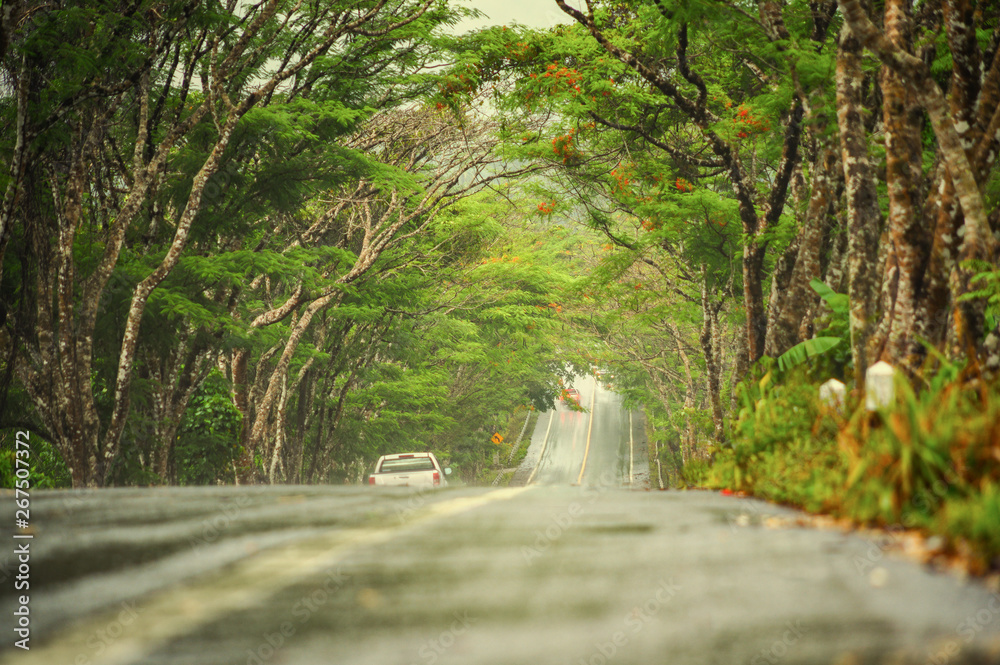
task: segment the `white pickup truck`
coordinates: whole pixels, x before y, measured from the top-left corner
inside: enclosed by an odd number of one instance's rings
[[[443,469],[433,453],[426,452],[385,455],[379,458],[374,471],[369,477],[368,484],[378,486],[411,486],[442,487],[447,485],[446,476],[452,472],[450,468]]]

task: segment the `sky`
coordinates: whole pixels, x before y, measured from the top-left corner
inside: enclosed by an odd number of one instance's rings
[[[463,4],[478,9],[488,15],[488,19],[481,19],[474,21],[464,21],[457,26],[456,31],[458,33],[491,25],[502,25],[517,22],[526,26],[536,28],[548,28],[560,23],[568,24],[572,20],[558,8],[555,0],[464,0]],[[580,2],[571,2],[571,6],[578,6]]]

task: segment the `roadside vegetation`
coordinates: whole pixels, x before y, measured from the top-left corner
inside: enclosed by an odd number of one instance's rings
[[[927,383],[915,389],[905,379],[897,378],[895,398],[888,404],[871,412],[854,394],[837,406],[819,398],[819,382],[803,368],[782,374],[775,366],[764,372],[762,367],[740,387],[741,412],[733,422],[732,443],[710,450],[711,460],[691,463],[684,470],[685,484],[742,493],[850,520],[862,525],[904,529],[942,537],[927,555],[945,562],[955,559],[976,574],[995,570],[1000,553],[998,487],[1000,480],[1000,388],[973,380],[953,365],[939,368]]]

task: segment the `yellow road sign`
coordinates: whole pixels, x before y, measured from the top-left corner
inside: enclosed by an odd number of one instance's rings
[[[494,444],[499,445],[501,444],[504,439],[504,437],[498,433],[495,433],[492,437],[491,439]]]

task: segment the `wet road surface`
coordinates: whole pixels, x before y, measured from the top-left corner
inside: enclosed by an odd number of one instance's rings
[[[891,543],[835,531],[770,526],[797,514],[782,507],[700,491],[658,493],[627,484],[629,419],[614,394],[580,380],[581,401],[595,414],[571,412],[537,426],[549,430],[551,453],[528,455],[541,462],[530,486],[499,489],[461,488],[419,492],[402,488],[334,487],[171,488],[39,493],[33,496],[30,577],[31,651],[16,649],[13,539],[9,530],[1,534],[9,545],[0,560],[6,571],[0,611],[9,625],[0,648],[0,662],[24,664],[373,664],[737,664],[1000,663],[1000,596],[950,575],[932,573],[892,553]],[[585,429],[592,431],[587,466],[577,486],[586,445]],[[13,524],[12,499],[7,494],[1,519]]]
[[[644,437],[638,422],[622,406],[622,397],[591,376],[576,378],[573,386],[580,391],[580,411],[563,402],[556,403],[556,409],[540,415],[524,465],[515,478],[513,484],[568,485],[590,485],[640,487],[646,484],[645,474],[635,469],[635,461],[645,470]],[[524,470],[530,471],[531,475],[525,478]]]

